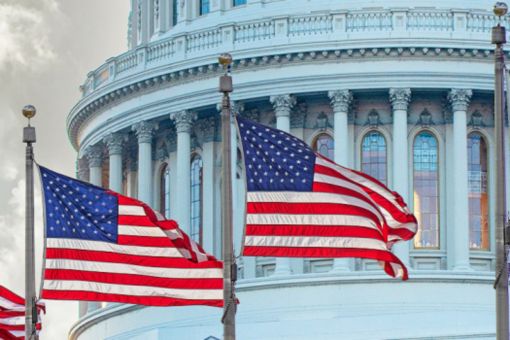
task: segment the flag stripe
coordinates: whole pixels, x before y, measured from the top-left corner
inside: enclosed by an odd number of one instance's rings
[[[245,236],[245,246],[272,247],[301,247],[324,248],[358,248],[378,250],[387,250],[385,242],[380,240],[365,238],[343,237],[328,237],[312,236],[308,237],[304,236]]]
[[[165,278],[176,278],[180,279],[185,278],[222,278],[222,270],[217,268],[173,268],[151,267],[142,266],[131,264],[132,265],[118,263],[106,262],[98,262],[62,259],[47,259],[46,269],[89,271],[120,274],[134,274],[146,276],[151,276]]]
[[[248,235],[257,236],[271,235],[278,236],[291,236],[295,235],[310,236],[339,237],[359,237],[372,238],[384,241],[383,235],[377,230],[355,226],[348,226],[344,225],[332,226],[300,225],[249,225],[245,228]]]
[[[119,245],[113,243],[72,239],[47,239],[47,249],[57,248],[100,251],[115,253],[119,253],[131,255],[162,257],[181,257],[181,253],[177,248],[147,247],[149,246],[140,247],[142,246]]]
[[[65,249],[54,249],[47,249],[46,254],[46,259],[73,259],[86,261],[107,262],[126,264],[132,264],[149,267],[172,268],[189,268],[189,259],[178,257],[167,257],[147,256],[131,255],[127,254],[85,250]],[[221,268],[221,263],[217,263],[212,261],[206,261],[195,264],[194,268]]]
[[[223,307],[223,301],[218,299],[182,299],[160,296],[141,296],[125,294],[116,294],[86,291],[56,290],[45,289],[43,292],[43,298],[47,299],[68,300],[101,301],[105,301],[123,303],[144,305],[151,306],[179,306],[202,305],[217,307]]]
[[[200,280],[191,280],[185,277],[181,278],[164,278],[151,276],[119,273],[119,274],[105,275],[102,273],[92,271],[74,270],[50,270],[45,271],[45,280],[69,280],[78,279],[81,281],[89,281],[112,284],[125,285],[135,285],[139,286],[152,287],[165,288],[170,286],[177,289],[222,289],[222,282],[219,280],[207,278],[200,278]]]
[[[105,294],[141,296],[153,296],[157,295],[163,297],[178,299],[195,300],[212,300],[216,299],[221,300],[223,297],[223,291],[220,289],[181,289],[171,288],[151,287],[122,284],[112,284],[90,281],[66,280],[52,280],[44,279],[44,290],[61,291],[74,291],[93,292]]]
[[[364,227],[379,230],[379,226],[375,224],[372,220],[365,218],[360,218],[356,216],[327,214],[318,215],[304,214],[295,214],[291,215],[279,214],[248,214],[246,223],[249,225],[312,225],[335,226],[344,225]]]
[[[0,285],[0,339],[23,339],[25,331],[25,300],[20,296],[12,292],[6,288]],[[36,325],[36,329],[38,333],[41,329],[40,312],[44,310],[44,305],[38,302],[36,306],[38,314],[38,318]]]

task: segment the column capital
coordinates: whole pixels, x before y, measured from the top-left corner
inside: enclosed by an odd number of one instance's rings
[[[450,103],[453,112],[462,111],[467,111],[472,95],[472,89],[451,89],[448,94],[448,102]]]
[[[102,164],[103,159],[104,149],[102,144],[97,144],[89,146],[85,149],[84,155],[87,159],[89,164],[89,167],[100,167]]]
[[[352,93],[350,90],[333,90],[328,92],[328,97],[330,98],[332,107],[334,112],[347,112],[349,111],[349,107],[352,102],[353,98]]]
[[[270,101],[273,106],[275,113],[276,117],[283,116],[289,117],[292,108],[296,103],[296,98],[292,95],[277,95],[273,96],[270,96]]]
[[[132,131],[134,131],[138,139],[138,143],[151,143],[155,131],[158,127],[156,123],[147,121],[140,121],[142,122],[135,123],[132,127]]]
[[[170,119],[174,121],[176,128],[177,133],[185,132],[190,134],[193,121],[196,120],[196,113],[188,110],[183,110],[183,111],[172,113],[170,115]]]
[[[116,132],[105,136],[103,139],[103,141],[106,145],[108,149],[109,153],[109,155],[121,155],[123,150],[123,144],[125,140],[125,135],[121,133]]]
[[[389,91],[389,97],[392,107],[393,110],[400,110],[407,111],[409,103],[411,99],[411,89],[409,88],[391,88]]]

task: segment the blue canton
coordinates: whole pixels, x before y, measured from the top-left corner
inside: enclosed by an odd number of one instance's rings
[[[241,140],[243,147],[248,191],[311,191],[313,184],[314,166],[316,156],[309,146],[299,139],[287,133],[241,118],[237,117]]]
[[[103,189],[68,177],[57,173],[40,166],[44,194],[46,221],[46,234],[48,238],[67,238],[109,242],[116,243],[118,236],[118,199]]]

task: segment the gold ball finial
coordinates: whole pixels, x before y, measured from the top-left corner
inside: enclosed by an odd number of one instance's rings
[[[506,15],[508,11],[508,7],[506,3],[502,2],[497,2],[494,6],[493,11],[495,15],[501,18],[501,17]]]
[[[27,105],[23,107],[22,112],[23,116],[29,119],[33,118],[36,114],[36,108],[32,105]]]
[[[227,67],[232,64],[232,56],[228,53],[223,53],[225,54],[221,54],[218,59],[220,64],[224,67]]]

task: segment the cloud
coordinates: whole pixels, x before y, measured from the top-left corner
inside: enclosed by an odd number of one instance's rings
[[[17,67],[29,68],[34,71],[38,69],[41,65],[47,63],[56,59],[56,54],[49,42],[49,26],[48,22],[51,16],[58,15],[59,10],[58,5],[55,1],[45,0],[39,2],[37,6],[30,5],[30,7],[11,1],[5,1],[0,4],[0,71],[8,67],[19,68]]]

